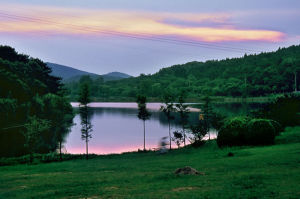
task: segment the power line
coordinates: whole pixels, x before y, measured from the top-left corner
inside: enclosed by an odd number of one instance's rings
[[[67,23],[55,22],[47,19],[37,18],[30,17],[4,13],[0,9],[0,16],[1,16],[12,19],[25,21],[30,22],[41,22],[47,24],[59,26],[70,26],[74,29],[80,30],[80,31],[100,33],[122,37],[152,41],[161,42],[179,45],[183,45],[197,47],[212,49],[217,50],[233,51],[238,52],[246,52],[244,51],[253,52],[258,52],[256,51],[241,48],[237,48],[233,47],[216,45],[197,42],[186,41],[174,39],[166,38],[153,37],[153,36],[145,34],[130,34],[114,31],[103,30],[99,29],[86,27],[72,24],[71,23]]]
[[[0,13],[0,15],[4,15],[8,18],[24,20],[25,19],[29,20],[29,22],[42,22],[47,24],[56,25],[63,25],[72,26],[76,28],[77,30],[94,32],[112,35],[124,37],[128,37],[136,39],[140,39],[153,41],[157,41],[169,43],[174,44],[179,44],[192,46],[199,47],[210,48],[214,49],[219,48],[216,50],[227,50],[229,49],[233,51],[237,51],[240,52],[241,50],[245,51],[249,51],[256,52],[258,51],[253,51],[251,50],[232,47],[214,45],[196,42],[192,42],[179,40],[162,38],[155,37],[149,38],[151,36],[144,34],[128,34],[120,32],[114,31],[110,31],[98,29],[93,29],[68,23],[59,23],[47,20],[43,20],[30,17],[26,17],[22,16]],[[145,36],[149,36],[146,39]]]

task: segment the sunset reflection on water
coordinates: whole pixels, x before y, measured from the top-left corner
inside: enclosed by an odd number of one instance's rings
[[[143,149],[143,126],[142,121],[137,118],[137,111],[135,103],[97,103],[95,107],[95,103],[92,103],[91,114],[91,122],[93,126],[92,138],[89,142],[89,153],[101,154],[120,153],[132,151],[136,151],[139,149]],[[152,115],[150,119],[146,121],[146,149],[156,150],[159,146],[159,142],[162,137],[168,136],[168,124],[167,119],[164,114],[158,111],[158,107],[162,104],[156,103],[150,103],[148,106]],[[78,154],[85,153],[85,143],[81,138],[81,133],[80,116],[77,114],[73,120],[75,124],[72,128],[70,133],[66,137],[64,146],[67,153]],[[198,112],[190,112],[190,120],[193,122],[197,122],[199,114]],[[171,124],[171,130],[172,132],[179,129],[178,121],[173,121]],[[174,142],[171,147],[176,147]],[[76,106],[76,103],[71,105]]]

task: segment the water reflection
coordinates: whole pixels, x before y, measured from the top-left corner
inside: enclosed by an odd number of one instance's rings
[[[142,121],[138,120],[137,115],[137,107],[136,103],[92,103],[91,113],[91,120],[93,127],[92,138],[89,143],[89,149],[90,153],[103,154],[127,152],[128,151],[136,151],[143,148],[143,130]],[[159,140],[163,137],[168,136],[168,121],[165,115],[158,111],[161,103],[148,103],[146,107],[150,107],[152,115],[150,119],[146,121],[146,148],[149,149],[158,148]],[[237,103],[232,103],[230,104],[215,104],[214,109],[215,111],[227,116],[242,115],[249,114],[251,111],[259,109],[264,104],[256,103],[249,104]],[[81,128],[79,115],[77,114],[74,119],[74,123],[76,123],[66,138],[65,146],[67,153],[85,153],[84,143],[81,139]],[[179,114],[174,114],[175,120],[171,121],[171,132],[180,129],[179,120],[180,122]],[[199,117],[199,112],[191,112],[189,116],[189,124],[197,124]],[[213,130],[210,131],[211,138],[215,138],[217,133]],[[76,106],[76,102],[71,105]],[[171,145],[175,147],[175,143]],[[196,111],[200,109],[193,109]]]
[[[142,121],[138,120],[137,115],[137,109],[131,108],[108,108],[91,108],[90,116],[93,127],[92,138],[89,143],[89,152],[99,154],[118,153],[130,151],[135,151],[143,148],[143,130]],[[168,122],[166,116],[159,111],[151,110],[151,119],[146,121],[146,148],[149,149],[157,148],[161,138],[168,135]],[[81,133],[80,116],[77,114],[74,119],[75,124],[72,128],[70,134],[66,137],[66,141],[64,145],[68,153],[85,153],[84,143],[81,139]],[[172,131],[178,130],[180,128],[179,121],[179,114],[174,114],[175,119],[171,124]],[[189,118],[189,124],[197,124],[199,116],[197,112],[191,112]]]

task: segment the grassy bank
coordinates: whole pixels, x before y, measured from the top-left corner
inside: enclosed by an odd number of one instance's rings
[[[299,127],[287,129],[277,140],[277,145],[262,147],[242,147],[219,149],[214,141],[208,143],[199,149],[187,148],[173,151],[164,155],[160,155],[154,152],[142,153],[131,153],[119,155],[100,156],[90,160],[74,160],[33,165],[17,165],[0,167],[0,198],[8,199],[13,198],[108,198],[193,198],[290,198],[300,198],[300,140],[296,140],[295,143],[288,143],[292,136],[300,134]],[[192,176],[178,176],[173,173],[175,169],[189,165],[206,175]],[[232,152],[235,156],[227,157],[228,152]]]

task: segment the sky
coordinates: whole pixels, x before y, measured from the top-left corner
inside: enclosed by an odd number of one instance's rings
[[[4,1],[0,0],[0,45],[9,45],[15,48],[18,52],[28,54],[33,57],[37,57],[45,61],[70,66],[82,70],[99,74],[117,71],[136,76],[142,73],[151,74],[158,72],[161,68],[193,61],[216,60],[263,52],[274,51],[281,47],[300,44],[300,0],[270,0],[266,1],[258,0],[169,0],[80,0],[10,0]]]

